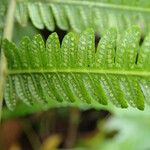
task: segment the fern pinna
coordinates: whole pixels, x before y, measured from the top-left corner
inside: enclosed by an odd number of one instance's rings
[[[150,30],[149,26],[150,22],[150,18],[149,16],[150,10],[149,8],[150,4],[149,0],[111,0],[44,0],[40,1],[30,0],[25,0],[23,1],[18,1],[16,11],[16,18],[17,22],[24,26],[28,23],[28,18],[30,18],[34,26],[42,30],[45,26],[49,31],[54,31],[55,27],[55,23],[61,30],[73,30],[79,32],[83,31],[85,28],[90,27],[94,28],[95,31],[102,34],[107,28],[112,27],[118,28],[116,29],[121,32],[125,29],[130,27],[135,24],[139,26],[142,30],[144,35]]]
[[[76,34],[71,32],[66,35],[63,40],[61,46],[58,37],[56,33],[51,34],[48,38],[45,44],[41,36],[39,35],[34,36],[32,40],[27,37],[23,38],[18,47],[13,43],[4,39],[3,46],[4,51],[8,64],[8,76],[5,88],[4,98],[8,107],[12,110],[15,108],[16,104],[22,101],[28,105],[31,105],[35,103],[40,103],[42,104],[51,101],[65,102],[66,104],[75,103],[85,103],[90,104],[94,103],[106,105],[110,102],[119,107],[125,108],[130,105],[143,111],[145,101],[149,104],[150,94],[150,80],[149,78],[150,74],[149,70],[150,63],[149,59],[150,55],[150,34],[146,37],[141,46],[139,43],[141,35],[140,29],[137,27],[132,27],[125,31],[122,35],[118,35],[115,29],[109,29],[102,37],[96,49],[95,48],[94,30],[89,29],[80,34]]]

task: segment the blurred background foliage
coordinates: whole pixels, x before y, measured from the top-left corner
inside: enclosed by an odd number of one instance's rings
[[[111,106],[109,111],[108,107],[107,110],[103,108],[99,109],[80,109],[75,107],[53,108],[46,111],[26,115],[22,117],[15,117],[4,119],[1,128],[0,137],[1,149],[18,150],[50,150],[61,149],[65,150],[69,149],[76,150],[128,150],[150,150],[150,144],[149,140],[150,136],[150,111],[148,106],[144,111],[140,111],[132,108],[128,108],[127,110],[119,109]]]

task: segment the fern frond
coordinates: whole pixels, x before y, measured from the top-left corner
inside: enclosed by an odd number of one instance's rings
[[[125,29],[130,27],[133,25],[138,25],[142,29],[144,34],[150,29],[150,0],[138,0],[140,1],[135,0],[129,1],[131,0],[122,1],[114,0],[108,1],[110,0],[53,0],[37,1],[32,0],[28,1],[19,1],[16,12],[16,18],[19,23],[23,25],[26,25],[28,21],[28,18],[30,18],[36,28],[42,29],[45,27],[52,32],[55,28],[55,24],[60,28],[64,30],[73,30],[79,32],[83,31],[85,28],[90,27],[94,28],[95,32],[102,33],[108,28],[113,27],[117,28],[121,32]]]
[[[150,103],[150,63],[149,59],[150,55],[150,35],[147,36],[140,47],[139,43],[141,35],[140,29],[134,26],[126,31],[120,36],[117,33],[115,29],[108,30],[102,37],[96,50],[95,47],[94,31],[90,28],[79,35],[71,32],[66,35],[63,40],[61,46],[56,32],[50,35],[45,44],[41,36],[39,35],[34,36],[32,40],[27,37],[23,38],[18,47],[14,44],[6,40],[3,42],[3,47],[8,63],[9,73],[4,94],[6,103],[10,109],[14,108],[18,102],[22,101],[28,105],[31,105],[35,103],[45,103],[48,101],[52,101],[65,102],[66,104],[75,103],[85,103],[90,104],[94,103],[106,105],[110,102],[118,107],[126,108],[130,105],[142,110],[144,109],[144,102]]]

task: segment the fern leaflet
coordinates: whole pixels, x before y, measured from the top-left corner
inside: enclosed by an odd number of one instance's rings
[[[16,12],[16,20],[21,24],[26,26],[29,17],[33,23],[36,28],[43,29],[45,26],[49,31],[54,31],[56,25],[63,30],[69,30],[67,29],[73,30],[79,32],[83,31],[85,28],[90,27],[94,29],[97,33],[102,33],[108,28],[113,27],[117,28],[121,32],[125,29],[130,27],[135,24],[139,26],[143,30],[143,34],[145,34],[149,31],[150,17],[150,0],[134,0],[130,1],[128,0],[124,1],[112,0],[111,1],[107,0],[54,0],[37,1],[31,0],[29,1],[18,1]]]
[[[106,105],[110,102],[118,107],[126,108],[130,105],[139,109],[143,110],[145,101],[149,104],[150,94],[150,71],[149,69],[150,63],[149,59],[150,55],[150,34],[145,38],[143,43],[140,47],[139,43],[141,35],[140,29],[137,27],[132,27],[125,31],[122,35],[118,35],[115,29],[109,29],[102,37],[98,45],[97,49],[95,49],[94,32],[92,29],[88,29],[79,35],[71,32],[66,35],[63,40],[61,46],[56,32],[50,35],[45,44],[41,36],[39,35],[34,36],[32,40],[27,37],[23,38],[18,47],[13,43],[6,40],[3,43],[4,52],[8,62],[8,76],[4,96],[7,106],[13,110],[18,102],[22,101],[28,105],[31,105],[37,103],[45,104],[50,101],[58,101],[59,103],[64,102],[67,104],[74,103],[83,103],[90,104],[94,103]]]

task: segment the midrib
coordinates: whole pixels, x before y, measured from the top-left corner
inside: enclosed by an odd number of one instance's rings
[[[57,3],[62,4],[73,5],[77,5],[82,6],[80,5],[85,6],[89,6],[93,7],[92,6],[96,7],[107,8],[116,9],[130,11],[135,11],[140,12],[138,11],[145,13],[150,13],[150,8],[145,8],[137,6],[133,6],[123,5],[113,4],[103,3],[95,1],[90,1],[74,0],[51,0],[46,2],[51,3]]]
[[[60,70],[52,69],[48,70],[42,69],[44,70],[36,69],[32,70],[34,69],[30,70],[9,70],[8,73],[10,75],[25,74],[37,74],[50,73],[48,74],[55,73],[74,73],[87,74],[85,73],[90,74],[90,73],[93,74],[100,74],[115,75],[121,75],[132,76],[147,77],[149,76],[150,78],[150,72],[146,71],[142,71],[141,69],[141,71],[133,70],[128,71],[126,70],[108,70],[92,69],[58,69]]]

